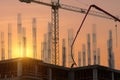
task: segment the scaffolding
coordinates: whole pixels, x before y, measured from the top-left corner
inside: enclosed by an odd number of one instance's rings
[[[11,59],[12,57],[12,28],[11,24],[8,24],[8,59]]]
[[[74,32],[73,34],[73,29],[69,29],[68,32],[68,67],[70,67],[73,62],[71,57],[71,47],[73,40],[73,36]],[[72,53],[74,53],[74,49],[73,52]],[[74,56],[74,55],[73,54],[73,56]]]
[[[27,45],[26,47],[27,42],[26,37],[26,28],[24,26],[22,29],[22,37],[23,49],[23,54],[24,52],[23,57],[27,57],[27,56],[26,52],[27,54],[26,49]]]
[[[1,32],[1,60],[5,60],[5,45],[4,36],[4,32]]]
[[[87,37],[87,48],[88,60],[88,65],[91,65],[91,47],[90,38],[90,34],[88,34]]]
[[[94,65],[97,64],[97,54],[96,49],[97,45],[96,36],[96,26],[97,25],[93,24],[93,30],[92,37],[92,41],[93,45],[92,43],[93,47],[92,46],[93,50],[93,57]]]
[[[108,64],[110,68],[114,68],[115,67],[114,62],[114,58],[113,47],[112,43],[113,45],[112,36],[112,30],[109,30],[109,34],[108,47]]]
[[[65,47],[66,43],[65,39],[63,39],[62,42],[62,64],[65,68],[66,64],[66,45]]]
[[[82,59],[81,54],[81,52],[79,50],[78,55],[78,66],[81,67],[82,66],[81,63],[81,57]]]
[[[22,20],[20,12],[17,16],[17,27],[18,39],[18,50],[19,48],[18,52],[19,56],[22,56]]]
[[[33,18],[32,23],[32,30],[33,42],[33,57],[36,58],[37,58],[37,40],[36,27],[37,23],[36,18]]]
[[[86,66],[86,48],[84,43],[82,46],[82,48],[83,60],[83,66]]]
[[[97,52],[98,56],[97,55],[98,59],[98,65],[101,65],[101,61],[100,57],[101,59],[100,54],[100,48],[97,48]]]
[[[48,23],[48,57],[49,61],[48,59],[49,63],[52,63],[52,46],[51,48],[52,42],[52,38],[53,40],[52,33],[52,26],[53,28],[52,23]]]

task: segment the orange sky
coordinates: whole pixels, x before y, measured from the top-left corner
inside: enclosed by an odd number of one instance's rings
[[[23,27],[26,27],[27,29],[27,37],[28,35],[27,41],[27,45],[29,48],[27,53],[28,53],[27,55],[31,56],[32,53],[30,53],[32,49],[32,45],[31,26],[32,18],[35,17],[37,18],[37,39],[38,57],[36,58],[40,58],[40,52],[39,54],[41,47],[41,41],[43,41],[43,34],[47,32],[47,26],[49,21],[50,23],[51,19],[51,8],[47,7],[43,5],[33,4],[29,4],[21,3],[17,0],[2,0],[0,3],[0,31],[3,32],[1,31],[5,32],[5,41],[6,50],[7,52],[7,27],[8,23],[11,23],[13,32],[12,33],[14,37],[12,40],[13,40],[13,45],[12,43],[14,57],[18,56],[17,51],[15,47],[17,46],[17,25],[17,14],[20,13],[22,14],[22,19]],[[85,24],[81,30],[81,31],[75,44],[77,45],[74,46],[78,47],[75,49],[79,49],[77,51],[82,49],[81,47],[84,42],[86,45],[86,34],[88,33],[92,33],[92,25],[95,24],[96,24],[97,30],[97,44],[100,49],[101,47],[101,64],[103,65],[107,65],[107,46],[108,33],[109,29],[111,29],[113,30],[114,48],[115,58],[116,64],[116,68],[119,69],[120,69],[120,64],[119,59],[120,53],[119,55],[120,49],[120,38],[118,34],[118,43],[117,49],[115,43],[116,43],[115,26],[115,22],[113,21],[101,18],[94,17],[92,16],[88,16],[86,21]],[[106,10],[111,13],[115,15],[120,15],[120,9],[119,11],[120,5],[119,6],[120,1],[118,0],[103,0],[105,1],[101,0],[61,0],[60,4],[61,3],[67,4],[69,5],[76,6],[81,8],[85,8],[87,9],[90,4],[95,4]],[[69,28],[73,28],[75,32],[78,28],[84,16],[83,14],[71,12],[63,10],[61,10],[59,11],[60,17],[60,42],[62,38],[66,38],[67,35],[67,31]],[[119,29],[120,23],[116,23],[118,24],[118,33],[119,35],[120,33],[120,27]],[[43,0],[41,1],[50,2],[50,0],[49,0]],[[78,42],[79,44],[78,46],[77,44]],[[75,53],[76,55],[78,54],[76,53]],[[62,43],[61,41],[60,44]],[[61,46],[60,47],[61,49]],[[6,56],[7,58],[7,55]]]

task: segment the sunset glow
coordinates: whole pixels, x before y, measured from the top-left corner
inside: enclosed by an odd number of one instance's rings
[[[17,47],[13,47],[13,53],[12,57],[14,58],[18,57],[29,57],[33,58],[33,54],[31,53],[33,53],[32,48],[28,47],[27,49],[26,47],[26,53],[24,53],[24,48],[22,47],[20,52],[20,48],[16,46]],[[27,56],[25,56],[25,55],[26,55]]]

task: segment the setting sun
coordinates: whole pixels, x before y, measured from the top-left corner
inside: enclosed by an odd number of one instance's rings
[[[33,51],[31,47],[26,47],[24,50],[24,47],[21,47],[21,50],[18,46],[14,46],[12,50],[13,52],[12,56],[13,58],[20,57],[29,57],[33,58]],[[26,50],[25,51],[25,49],[26,49]]]

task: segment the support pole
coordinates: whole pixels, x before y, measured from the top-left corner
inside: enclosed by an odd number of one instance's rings
[[[114,72],[112,72],[112,80],[116,80],[114,78]]]
[[[49,79],[47,80],[52,80],[52,69],[50,67],[48,70]]]
[[[93,80],[98,80],[98,72],[96,68],[94,69],[93,70]]]

